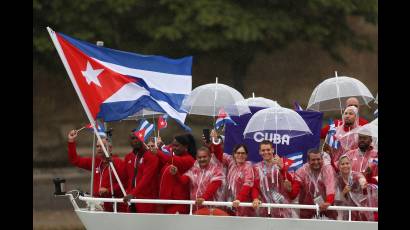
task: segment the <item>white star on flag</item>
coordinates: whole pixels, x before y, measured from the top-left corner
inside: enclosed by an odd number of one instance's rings
[[[87,66],[85,71],[81,71],[83,75],[86,79],[87,82],[90,86],[91,82],[92,82],[100,87],[102,87],[98,79],[98,75],[105,69],[93,69],[93,68],[88,60],[87,62]]]

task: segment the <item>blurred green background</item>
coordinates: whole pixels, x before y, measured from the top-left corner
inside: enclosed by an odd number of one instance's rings
[[[339,75],[353,77],[363,82],[375,96],[378,91],[378,2],[373,0],[298,0],[294,1],[278,0],[159,0],[81,0],[61,1],[33,0],[33,105],[33,149],[34,193],[33,215],[38,222],[41,218],[35,215],[35,210],[45,210],[56,204],[41,203],[41,195],[45,193],[40,187],[49,188],[43,183],[49,183],[48,178],[63,173],[58,169],[73,170],[81,177],[90,175],[69,165],[66,150],[66,134],[70,129],[79,128],[88,122],[79,100],[47,32],[46,25],[54,30],[90,42],[103,41],[106,47],[143,54],[160,55],[175,58],[190,55],[194,57],[192,69],[193,88],[203,84],[214,82],[217,76],[220,83],[234,87],[246,98],[255,95],[275,100],[284,107],[293,108],[293,100],[298,101],[305,109],[313,89],[326,78],[333,77],[335,69]],[[136,126],[136,121],[109,122],[108,126],[114,128],[113,137],[114,152],[123,155],[130,151],[127,142],[127,132]],[[213,118],[188,115],[186,122],[193,130],[194,135],[199,138],[202,128],[211,127]],[[83,132],[78,139],[80,154],[88,155],[91,151],[92,133]],[[184,131],[171,120],[168,128],[161,131],[161,135],[166,142],[171,141],[174,134]],[[361,116],[373,120],[373,111],[378,107],[371,102],[369,107],[361,107]],[[340,116],[338,112],[325,113],[325,118]],[[43,224],[37,228],[47,228],[47,224]],[[89,188],[84,179],[84,188]]]

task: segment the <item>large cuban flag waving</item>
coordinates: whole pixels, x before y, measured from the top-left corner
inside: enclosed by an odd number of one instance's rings
[[[192,91],[192,56],[176,59],[172,59],[160,56],[144,55],[116,50],[98,46],[90,43],[78,40],[63,34],[55,32],[48,28],[53,41],[84,107],[88,107],[93,119],[100,118],[106,121],[115,121],[123,119],[135,113],[144,108],[148,108],[152,110],[165,113],[176,120],[184,128],[189,129],[184,123],[187,113],[180,109],[183,99]]]

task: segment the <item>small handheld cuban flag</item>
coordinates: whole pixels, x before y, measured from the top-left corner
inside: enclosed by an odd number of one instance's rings
[[[284,156],[283,161],[283,169],[286,171],[288,171],[291,166],[292,165],[294,161],[292,159],[286,158]]]
[[[143,138],[144,143],[153,132],[155,128],[154,124],[149,123],[146,119],[142,119],[140,122],[139,126],[135,129],[134,128],[134,133],[135,135],[135,131],[139,131],[137,132],[144,130],[143,134],[144,140]],[[139,135],[141,135],[142,132],[140,132]]]
[[[287,154],[287,155],[283,157],[284,161],[284,166],[286,166],[287,171],[295,171],[303,165],[303,152],[294,152],[296,153]],[[290,165],[285,165],[287,163]],[[286,162],[285,160],[286,158]]]
[[[99,136],[104,137],[106,137],[107,136],[105,131],[105,127],[104,126],[101,122],[97,121],[96,124],[96,128]],[[92,133],[93,131],[93,129],[91,123],[87,125],[86,124],[86,129],[91,131]]]
[[[158,123],[157,121],[158,126],[158,130],[162,129],[167,127],[167,122],[168,116],[166,113],[165,115],[158,117]]]
[[[327,134],[325,142],[332,148],[334,149],[338,149],[340,143],[339,142],[336,138],[335,135],[336,131],[336,127],[332,119],[330,119],[329,122],[329,130]]]
[[[303,111],[303,109],[296,100],[295,102],[294,100],[295,111]]]
[[[218,113],[218,115],[215,124],[215,128],[218,129],[222,126],[223,126],[228,123],[230,123],[234,125],[237,125],[231,118],[224,110],[225,109],[221,108]]]

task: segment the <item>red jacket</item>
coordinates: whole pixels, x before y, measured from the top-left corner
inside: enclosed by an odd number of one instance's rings
[[[330,127],[329,128],[329,124],[326,124],[321,130],[320,137],[321,139],[325,139]],[[362,126],[368,123],[369,122],[365,119],[361,117],[359,117],[359,126]],[[334,122],[336,128],[339,124],[340,123],[341,125],[342,121],[341,120],[335,119]]]
[[[111,198],[111,192],[110,177],[109,173],[111,170],[111,177],[113,185],[114,197],[123,197],[123,194],[117,181],[111,169],[109,169],[109,165],[103,165],[101,157],[96,157],[95,160],[94,181],[93,186],[93,196],[98,197],[102,197]],[[92,157],[84,157],[78,156],[76,150],[76,146],[75,142],[68,142],[68,157],[70,162],[77,167],[92,171]],[[122,160],[117,157],[113,157],[112,161],[119,177],[121,181],[125,181],[124,174],[124,165]],[[109,194],[102,196],[99,193],[99,189],[102,187],[109,189]],[[104,208],[108,211],[112,210],[112,203],[107,203]]]
[[[160,173],[159,194],[159,199],[164,199],[189,200],[190,197],[189,192],[189,186],[183,184],[178,180],[177,176],[172,175],[169,170],[172,161],[172,157],[163,153],[163,152],[158,150],[158,155],[159,159],[164,166],[162,168]],[[195,161],[193,157],[187,152],[186,152],[177,157],[175,154],[173,161],[173,165],[177,167],[179,173],[183,174],[190,169],[193,165]]]
[[[153,199],[158,198],[159,169],[159,158],[149,151],[147,151],[139,158],[132,152],[128,153],[124,158],[127,183],[127,194],[132,194],[136,198],[147,198]],[[135,165],[137,168],[137,173],[135,187],[132,187],[132,181],[134,177],[134,173]]]

